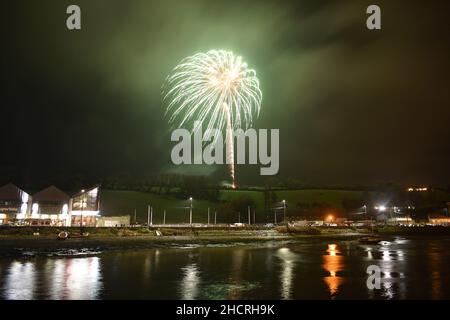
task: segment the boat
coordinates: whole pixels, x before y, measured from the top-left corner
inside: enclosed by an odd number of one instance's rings
[[[381,237],[374,235],[372,236],[366,236],[359,239],[359,242],[363,244],[377,244],[382,240]]]
[[[65,231],[61,231],[63,232],[58,233],[57,238],[59,240],[65,240],[69,237],[69,233]]]

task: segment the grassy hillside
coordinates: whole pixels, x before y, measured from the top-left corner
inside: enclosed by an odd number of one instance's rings
[[[101,208],[102,214],[106,216],[123,215],[130,215],[133,222],[134,212],[135,208],[138,223],[147,223],[147,210],[149,204],[153,207],[153,223],[162,223],[163,219],[163,210],[166,209],[166,223],[176,223],[189,222],[189,201],[173,198],[175,197],[158,195],[145,192],[131,191],[101,190]],[[212,217],[217,204],[206,201],[198,200],[194,200],[193,205],[193,222],[203,223],[207,222],[207,212],[209,206],[210,208]]]
[[[294,207],[301,203],[305,204],[324,203],[328,204],[334,207],[338,210],[344,210],[342,203],[347,200],[353,201],[357,201],[361,200],[363,196],[363,192],[359,191],[333,190],[298,190],[276,191],[276,195],[278,202],[284,199],[290,204],[289,207]]]
[[[152,193],[135,191],[124,191],[102,190],[101,197],[101,206],[102,214],[107,216],[118,215],[130,215],[133,222],[135,208],[137,215],[137,222],[142,223],[147,222],[147,206],[151,205],[153,209],[153,223],[159,223],[163,222],[163,210],[166,209],[166,223],[189,223],[189,201],[176,198],[170,195],[160,195]],[[283,199],[287,201],[287,215],[299,217],[313,215],[320,217],[330,212],[324,212],[330,210],[339,215],[345,215],[344,203],[362,203],[365,194],[361,191],[313,189],[311,190],[281,190],[270,192],[272,202],[272,207],[281,205],[280,203]],[[256,205],[256,217],[258,222],[273,221],[273,212],[265,212],[264,208],[265,198],[263,191],[234,190],[220,190],[219,201],[215,202],[194,199],[193,223],[206,223],[208,207],[210,208],[210,221],[213,222],[214,212],[217,211],[217,222],[237,222],[237,216],[232,215],[221,212],[221,203],[235,200],[241,197],[251,198]],[[442,201],[450,198],[448,193],[439,191],[423,195],[432,199]],[[241,215],[242,220],[246,220],[246,212]],[[375,196],[375,193],[370,193],[370,196]],[[280,209],[277,214],[281,214]]]
[[[136,209],[137,222],[142,223],[147,222],[147,205],[153,206],[153,223],[162,223],[163,219],[163,210],[166,210],[166,223],[180,223],[189,221],[189,201],[180,199],[167,195],[159,195],[147,192],[131,191],[102,190],[101,197],[101,204],[102,214],[106,216],[121,215],[130,215],[132,222],[134,218],[134,210]],[[333,207],[338,211],[343,210],[342,201],[346,199],[359,200],[362,196],[362,192],[356,191],[326,190],[297,190],[295,191],[275,191],[277,201],[284,199],[288,201],[288,214],[295,212],[295,208],[300,204],[306,204],[313,205],[319,203],[325,203]],[[264,213],[264,192],[260,191],[234,190],[220,190],[219,202],[213,202],[201,200],[194,200],[193,221],[197,223],[206,223],[208,207],[210,208],[210,221],[213,221],[214,212],[218,210],[218,222],[221,222],[221,213],[224,219],[225,217],[220,211],[220,202],[226,202],[238,199],[241,197],[247,197],[252,199],[256,206],[256,216],[259,221],[266,221],[272,220],[272,215]]]
[[[250,198],[255,202],[257,212],[265,210],[264,209],[264,193],[259,191],[236,190],[235,190],[221,190],[220,193],[219,200],[222,201],[230,201],[235,200],[241,197],[245,197]]]

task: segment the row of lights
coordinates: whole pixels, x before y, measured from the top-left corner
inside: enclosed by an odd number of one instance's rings
[[[424,192],[428,191],[428,188],[426,187],[410,187],[406,190],[409,192]]]

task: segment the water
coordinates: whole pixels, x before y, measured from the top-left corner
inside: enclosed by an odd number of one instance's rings
[[[174,248],[100,253],[94,256],[74,257],[43,257],[0,260],[0,298],[5,299],[450,299],[450,238],[396,237],[379,245],[361,245],[356,241],[339,241],[305,240],[295,243],[271,243],[222,247]],[[380,290],[369,290],[366,285],[367,275],[366,270],[369,265],[378,265],[381,269],[382,282]]]

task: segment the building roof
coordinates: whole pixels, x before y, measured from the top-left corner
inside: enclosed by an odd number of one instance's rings
[[[11,183],[8,183],[0,188],[0,200],[9,201],[13,201],[22,202],[24,199],[24,195],[28,196],[28,194],[19,188],[15,185]]]
[[[428,217],[430,219],[450,219],[450,217],[446,216],[442,214],[436,213],[431,213],[433,214],[429,214]]]
[[[68,203],[70,199],[70,197],[65,193],[56,187],[52,185],[52,186],[46,188],[40,191],[33,195],[33,202],[45,201],[52,202],[63,202]]]
[[[97,188],[100,188],[101,185],[99,184],[97,184],[89,188],[85,189],[83,189],[83,190],[72,195],[72,198],[78,197],[82,195],[86,194],[92,191]]]

